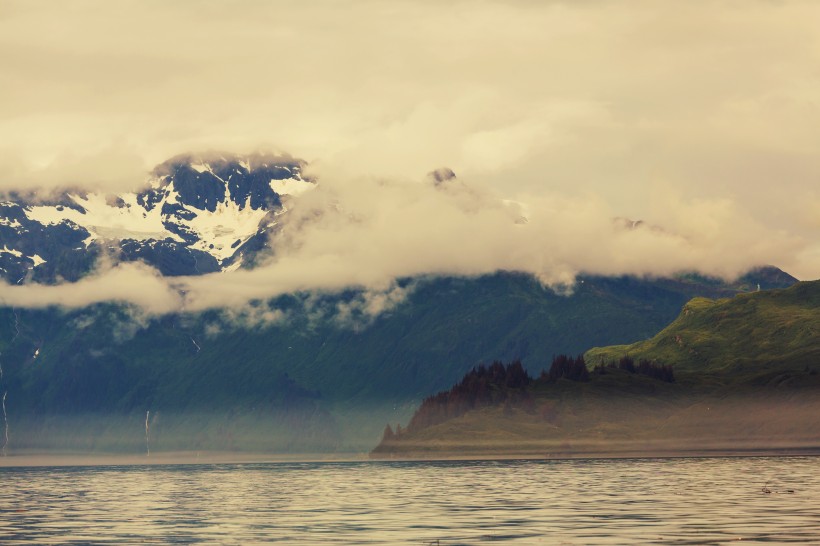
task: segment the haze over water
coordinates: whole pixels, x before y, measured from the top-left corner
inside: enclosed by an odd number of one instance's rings
[[[648,459],[545,461],[286,463],[131,466],[35,467],[0,468],[0,540],[3,544],[84,543],[192,543],[409,544],[473,544],[489,541],[511,544],[616,544],[633,543],[712,544],[735,542],[808,542],[820,540],[820,483],[817,458],[750,458]]]

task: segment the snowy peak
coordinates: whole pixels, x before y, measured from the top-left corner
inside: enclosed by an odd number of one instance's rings
[[[151,210],[160,209],[164,227],[191,248],[211,255],[225,267],[232,265],[232,257],[253,237],[276,225],[275,214],[282,211],[282,195],[296,194],[314,186],[313,182],[304,180],[301,175],[304,162],[291,158],[258,155],[240,158],[183,156],[170,160],[155,170],[156,179],[148,193],[138,197]]]
[[[146,208],[151,208],[159,200],[158,193],[176,192],[175,197],[179,203],[197,209],[215,212],[219,203],[232,201],[241,208],[248,206],[254,209],[273,209],[281,206],[280,194],[275,188],[284,188],[286,184],[292,186],[313,187],[313,181],[302,179],[302,172],[305,162],[285,156],[268,156],[260,155],[227,158],[223,155],[210,157],[185,155],[171,159],[155,169],[150,192],[142,197]]]
[[[211,154],[207,156],[178,156],[158,166],[153,172],[147,188],[141,192],[112,195],[74,191],[48,201],[16,198],[0,203],[0,275],[13,283],[30,275],[42,280],[75,278],[91,267],[94,260],[102,251],[124,261],[142,260],[171,275],[196,274],[236,268],[250,255],[263,249],[270,233],[278,228],[278,216],[285,212],[282,202],[316,186],[315,181],[302,177],[303,161],[286,156],[255,155],[242,157]],[[53,265],[40,271],[34,269],[49,263]],[[55,245],[54,233],[63,244]]]

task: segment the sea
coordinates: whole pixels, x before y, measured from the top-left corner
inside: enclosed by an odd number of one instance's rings
[[[576,544],[674,544],[785,543],[820,544],[820,457],[764,457],[385,462],[374,461],[187,464],[126,464],[0,467],[0,544],[365,544],[369,545]]]

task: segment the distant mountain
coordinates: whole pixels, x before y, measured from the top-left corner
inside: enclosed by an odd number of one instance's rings
[[[303,161],[286,156],[261,155],[233,156],[211,154],[178,156],[158,166],[151,175],[146,188],[139,192],[109,195],[78,190],[46,196],[10,194],[0,204],[0,277],[13,284],[29,279],[41,282],[52,282],[58,279],[74,281],[89,271],[102,254],[115,261],[142,261],[157,268],[163,275],[193,275],[233,269],[247,263],[266,243],[268,236],[278,228],[279,216],[288,212],[284,201],[313,187],[314,181],[302,177]]]
[[[454,388],[427,399],[403,430],[388,427],[373,456],[458,456],[488,454],[556,456],[648,454],[820,450],[820,298],[820,281],[800,283],[788,289],[746,293],[715,301],[698,297],[687,303],[677,320],[653,338],[630,345],[588,350],[580,373],[574,367],[575,361],[556,359],[550,371],[534,378],[522,374],[522,369],[497,365],[468,373]]]
[[[548,366],[555,353],[579,353],[590,346],[647,339],[675,317],[688,299],[699,294],[720,297],[735,294],[779,275],[764,269],[736,285],[691,279],[654,279],[587,277],[580,279],[572,295],[558,295],[525,274],[503,273],[476,278],[404,279],[409,295],[405,301],[375,318],[356,312],[361,296],[356,290],[336,295],[294,294],[255,307],[259,320],[243,320],[215,311],[197,315],[172,315],[146,320],[114,305],[101,305],[75,311],[0,309],[0,360],[5,372],[0,389],[9,392],[6,402],[16,449],[79,449],[76,438],[84,439],[84,449],[127,450],[140,449],[146,410],[159,419],[156,449],[362,450],[375,444],[386,421],[405,421],[423,397],[452,384],[477,363],[520,358],[528,369],[537,371]],[[253,433],[264,423],[300,422],[286,433]],[[340,322],[336,309],[349,308],[347,322]],[[267,313],[274,317],[269,323],[262,319]]]

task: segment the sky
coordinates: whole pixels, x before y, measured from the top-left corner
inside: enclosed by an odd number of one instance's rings
[[[549,283],[566,281],[578,272],[664,274],[695,265],[729,278],[750,265],[774,264],[802,279],[820,279],[820,127],[820,3],[804,1],[584,1],[562,2],[334,1],[20,2],[5,0],[0,9],[0,190],[87,186],[114,193],[139,188],[152,167],[179,153],[216,149],[245,154],[258,149],[283,151],[309,161],[324,190],[306,201],[297,238],[277,266],[227,277],[180,280],[194,294],[188,305],[208,307],[207,298],[223,290],[228,300],[258,285],[261,294],[302,287],[332,288],[349,284],[388,287],[396,275],[448,272],[475,274],[499,268],[530,270]],[[419,185],[426,172],[446,165],[471,189],[435,193]],[[364,221],[344,222],[330,214],[326,223],[304,221],[313,207],[342,202]],[[649,227],[627,238],[606,227],[617,217],[644,220]],[[141,275],[164,298],[169,287],[138,266],[117,275]],[[525,246],[512,226],[522,213],[530,220]],[[305,272],[323,268],[335,274],[306,284]]]

